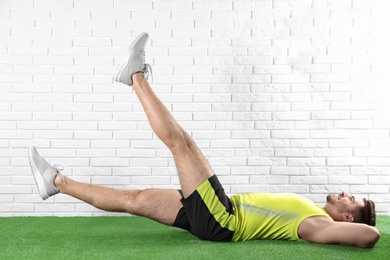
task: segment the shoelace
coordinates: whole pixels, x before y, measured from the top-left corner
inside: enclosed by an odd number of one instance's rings
[[[142,72],[144,73],[144,77],[147,81],[150,78],[152,78],[152,69],[150,65],[150,64],[145,63],[145,51],[141,50],[140,53],[141,51],[141,58],[140,56],[141,62],[144,66],[142,69]]]
[[[151,65],[144,63],[143,74],[144,72],[144,77],[147,81],[150,77],[151,80],[152,76],[152,69]]]

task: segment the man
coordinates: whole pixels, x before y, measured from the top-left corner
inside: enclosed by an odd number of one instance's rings
[[[326,205],[322,208],[307,199],[295,194],[267,194],[261,193],[239,194],[231,197],[227,197],[213,170],[194,141],[179,125],[154,93],[146,79],[152,69],[145,62],[145,47],[149,34],[143,33],[134,40],[116,77],[116,81],[132,86],[140,100],[153,130],[173,154],[181,185],[181,190],[168,190],[152,189],[123,191],[88,184],[80,183],[63,176],[57,168],[50,165],[39,155],[35,147],[31,147],[29,155],[30,163],[41,197],[45,199],[60,192],[77,198],[103,210],[128,213],[149,218],[164,224],[185,229],[201,239],[216,241],[240,241],[258,239],[282,239],[303,240],[320,243],[337,243],[348,244],[360,247],[373,247],[381,235],[375,227],[375,209],[373,201],[358,199],[343,192],[338,195],[328,195]]]

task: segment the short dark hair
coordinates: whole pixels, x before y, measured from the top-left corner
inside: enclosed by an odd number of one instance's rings
[[[375,204],[372,200],[368,200],[364,198],[363,200],[364,202],[364,206],[358,209],[355,215],[356,215],[355,222],[362,223],[364,223],[371,226],[375,226],[376,224],[376,217]]]

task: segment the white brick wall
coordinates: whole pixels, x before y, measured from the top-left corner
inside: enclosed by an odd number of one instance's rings
[[[383,57],[377,46],[379,41],[375,36],[386,34],[387,30],[378,28],[388,23],[375,22],[378,11],[370,0],[221,0],[217,1],[203,0],[152,0],[146,1],[102,0],[98,1],[70,0],[53,1],[47,0],[1,0],[0,8],[0,216],[39,215],[116,215],[103,212],[67,196],[59,195],[42,202],[37,192],[27,158],[28,147],[34,144],[48,161],[66,166],[64,174],[80,181],[117,188],[178,188],[179,183],[170,153],[152,132],[137,98],[130,88],[113,82],[113,76],[132,39],[144,30],[150,33],[150,40],[147,45],[147,60],[154,68],[153,87],[175,117],[196,140],[213,166],[229,194],[252,191],[271,192],[298,192],[323,205],[327,193],[344,191],[375,200],[380,214],[390,214],[390,152],[388,91],[378,87],[388,83],[372,76],[383,68],[376,63]]]

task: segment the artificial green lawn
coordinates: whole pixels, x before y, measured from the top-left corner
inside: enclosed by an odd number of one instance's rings
[[[252,241],[233,243],[224,243],[201,241],[187,232],[179,229],[165,226],[144,218],[136,217],[22,217],[0,218],[0,259],[317,259],[378,259],[382,260],[390,259],[390,217],[380,216],[377,221],[377,226],[381,233],[381,238],[374,249],[362,249],[349,246],[335,245],[323,245],[305,242],[283,241]]]

